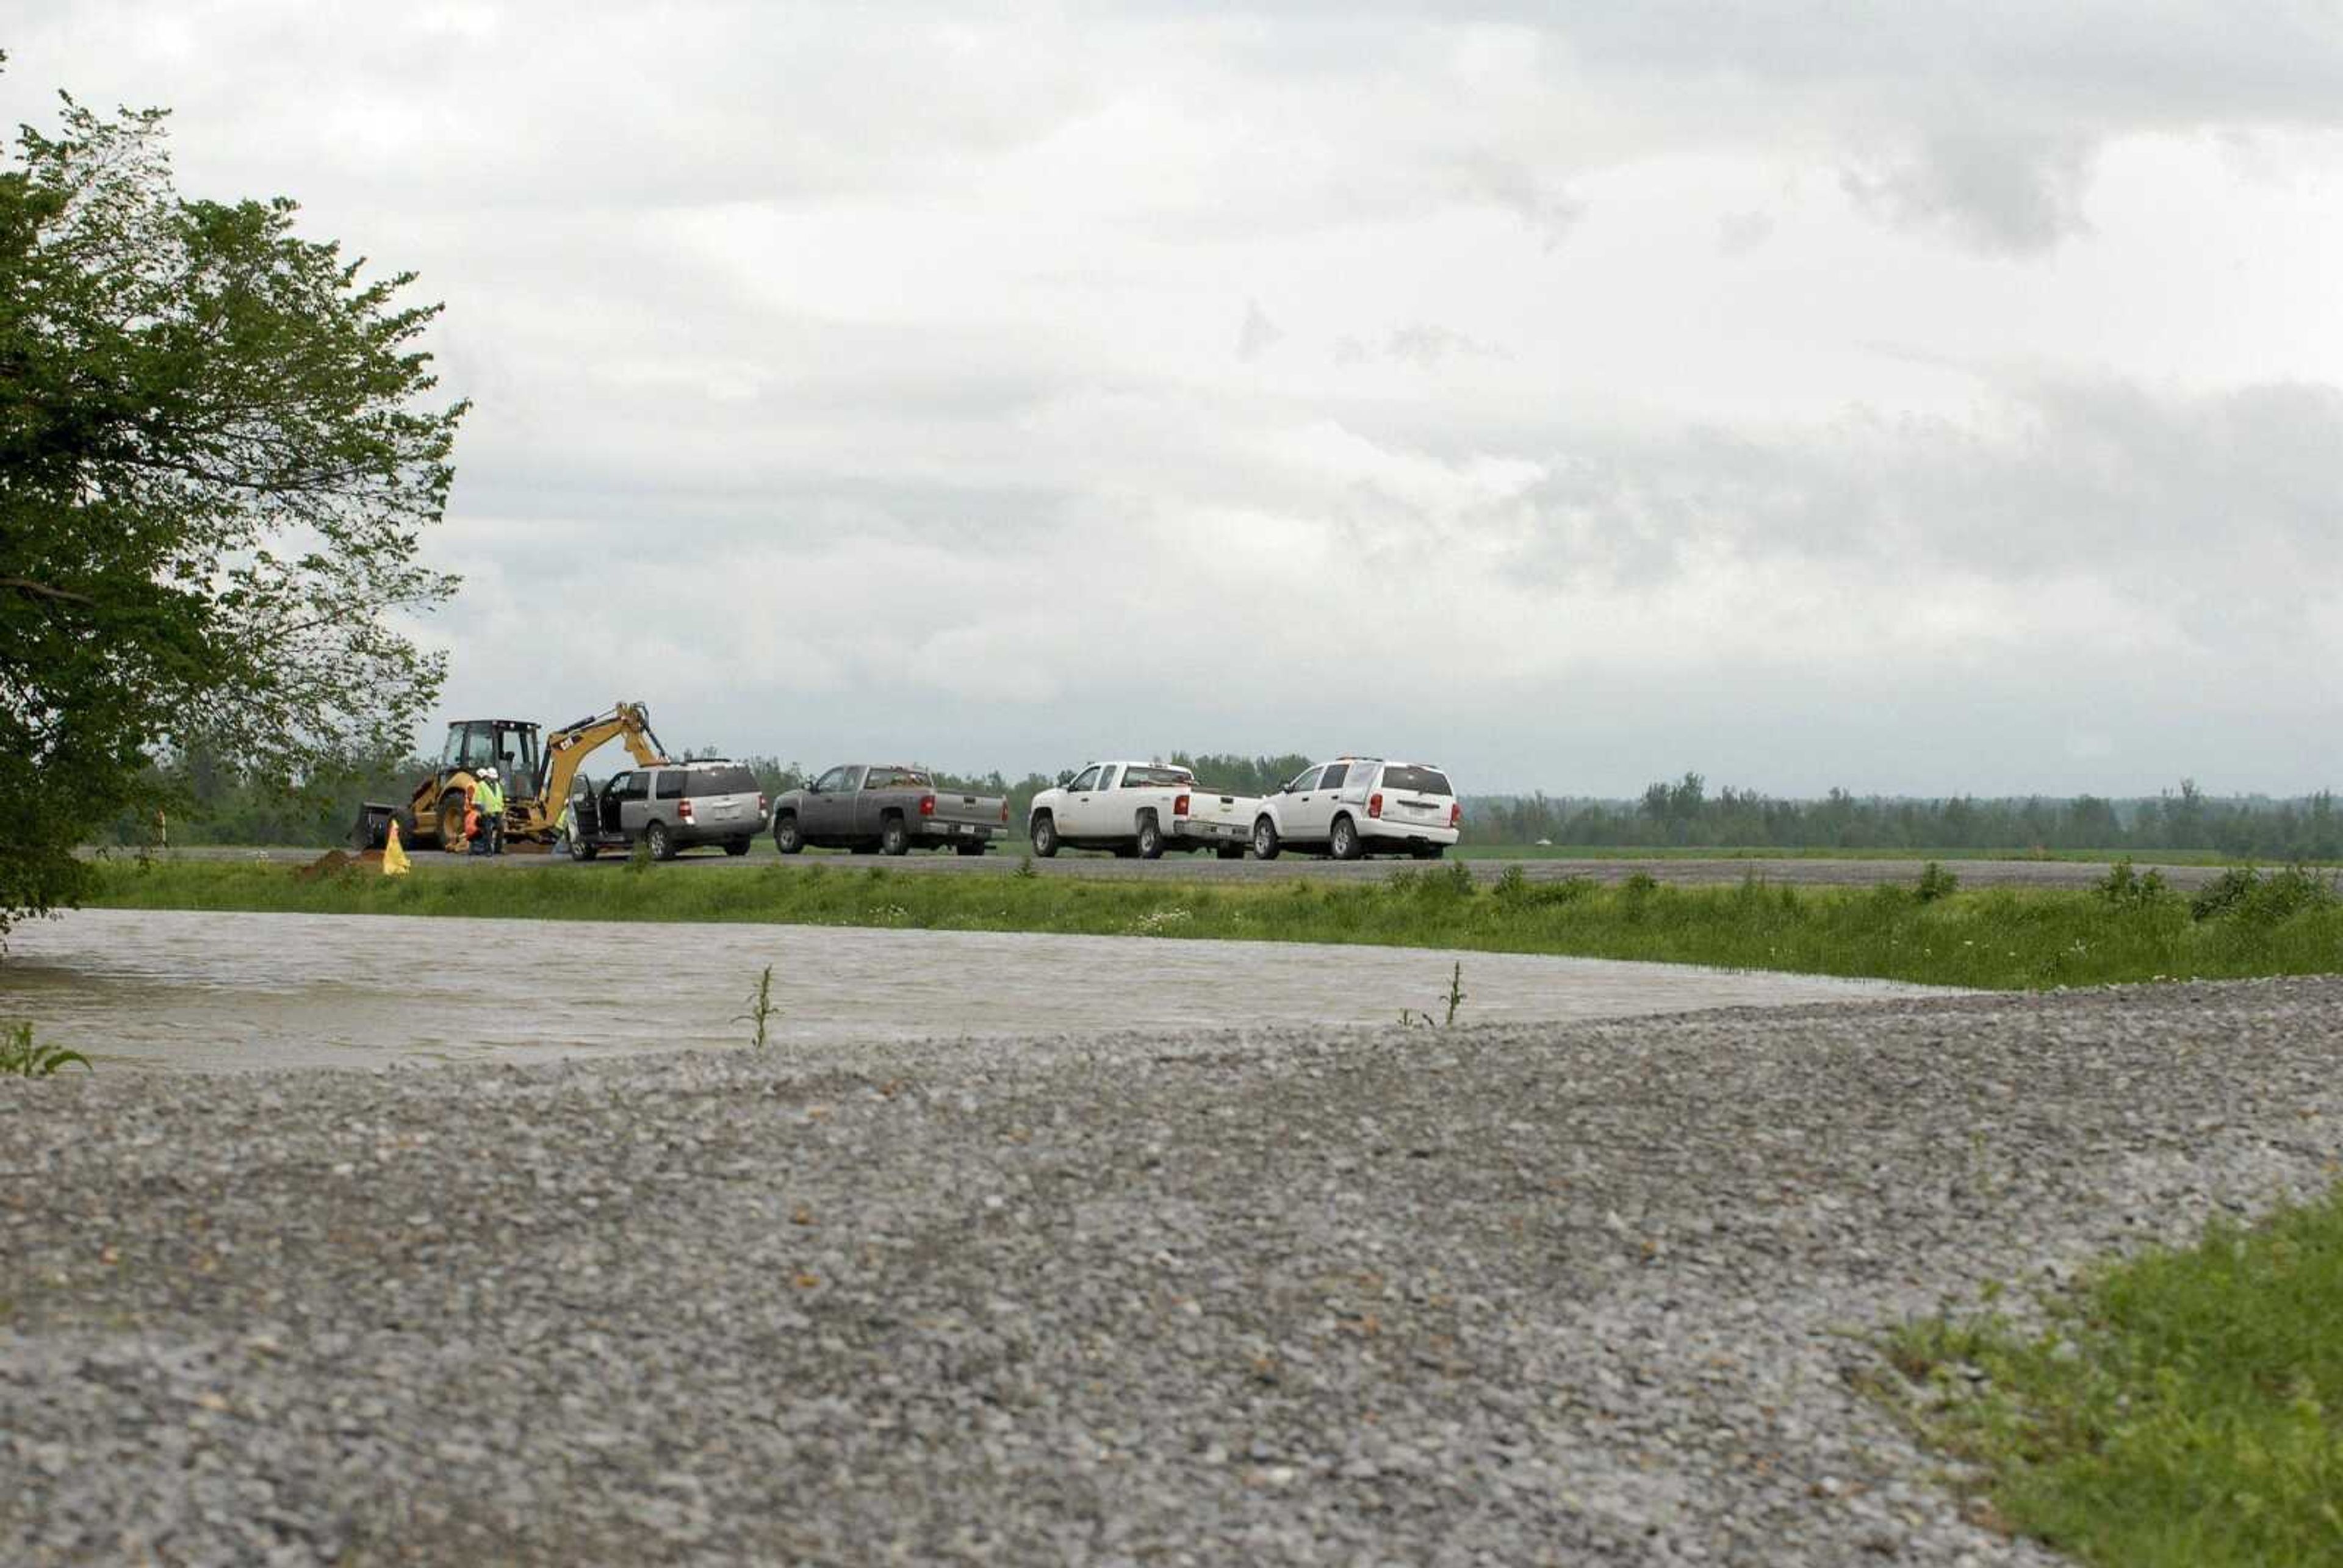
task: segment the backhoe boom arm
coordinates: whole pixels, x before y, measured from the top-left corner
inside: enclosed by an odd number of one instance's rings
[[[611,710],[567,725],[548,738],[545,789],[540,798],[541,819],[549,823],[558,818],[580,767],[590,753],[612,739],[622,739],[638,766],[654,766],[669,760],[649,726],[647,709],[640,703],[618,702]]]

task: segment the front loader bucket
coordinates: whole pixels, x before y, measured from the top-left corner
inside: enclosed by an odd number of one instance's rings
[[[349,841],[352,849],[360,852],[385,848],[389,828],[397,809],[392,805],[375,802],[367,802],[361,805],[349,834]]]

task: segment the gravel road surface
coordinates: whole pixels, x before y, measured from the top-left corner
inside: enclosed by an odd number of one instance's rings
[[[980,1040],[1101,1030],[1166,1031],[1282,1024],[1381,1025],[1406,1011],[1446,1013],[1440,996],[1460,971],[1469,1020],[1552,1022],[1920,994],[1938,990],[1881,980],[1550,956],[1395,947],[752,924],[641,923],[96,910],[16,927],[0,970],[0,1019],[29,1020],[43,1040],[79,1050],[106,1065],[203,1070],[298,1067],[377,1068],[397,1060],[521,1062],[742,1045],[751,1032],[744,1012],[765,965],[773,967],[769,1039],[788,1048],[950,1036]]]
[[[1686,885],[1738,883],[1753,872],[1771,884],[1859,886],[1916,881],[1925,861],[1904,859],[1721,857],[1704,859],[1475,859],[1458,857],[1483,882],[1493,882],[1513,865],[1533,881],[1579,876],[1615,884],[1640,871],[1665,883]],[[1289,854],[1271,862],[1182,855],[1151,862],[1093,854],[1069,854],[1032,863],[1037,872],[1049,876],[1183,881],[1274,881],[1303,877],[1328,880],[1378,881],[1416,863],[1403,859],[1346,862]],[[1943,862],[1965,887],[2085,888],[2103,879],[2111,868],[2104,862],[1963,859]],[[1016,869],[1024,845],[1017,841],[978,859],[923,852],[891,859],[816,853],[800,858],[804,864],[885,865],[890,870],[943,875],[1005,875]],[[542,855],[513,854],[489,859],[422,851],[415,859],[425,868],[489,873],[521,867],[558,865],[585,875],[610,875],[624,868],[623,859],[609,856],[584,865]],[[324,852],[316,849],[209,848],[172,851],[167,859],[306,863]],[[750,855],[736,859],[716,851],[690,851],[669,864],[676,869],[711,872],[771,864],[779,859],[761,839]],[[2201,865],[2155,865],[2141,861],[2137,870],[2157,869],[2176,889],[2192,890],[2216,879],[2225,868]]]
[[[1096,1036],[719,1053],[535,1067],[193,1077],[114,1073],[0,1091],[0,1562],[273,1563],[2047,1563],[2046,1553],[1973,1525],[1890,1420],[1848,1391],[1877,1326],[1996,1280],[2039,1284],[2087,1258],[2330,1182],[2343,1111],[2343,980],[1853,1004],[1565,1026]]]

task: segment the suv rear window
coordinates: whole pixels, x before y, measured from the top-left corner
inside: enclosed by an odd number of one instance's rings
[[[1387,790],[1446,796],[1453,793],[1451,785],[1445,775],[1433,769],[1394,765],[1384,768],[1381,787]]]
[[[692,770],[690,790],[693,796],[728,794],[753,794],[759,790],[754,773],[745,766],[731,765],[722,767]]]

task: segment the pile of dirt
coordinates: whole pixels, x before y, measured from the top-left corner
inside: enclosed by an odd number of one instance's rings
[[[293,874],[296,879],[306,881],[315,880],[344,870],[380,865],[384,857],[381,849],[371,849],[354,855],[340,849],[332,849],[312,861],[297,869]]]

